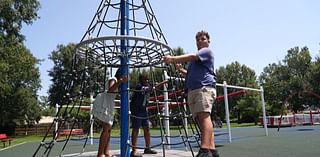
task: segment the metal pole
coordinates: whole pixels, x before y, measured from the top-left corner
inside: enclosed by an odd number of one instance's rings
[[[59,134],[58,132],[57,134],[58,129],[59,115],[57,115],[59,106],[60,105],[56,104],[56,115],[55,119],[56,117],[55,130],[55,137],[56,139]]]
[[[120,124],[121,125],[120,132],[120,138],[121,142],[120,147],[121,151],[120,153],[121,157],[125,157],[129,156],[130,152],[130,148],[128,144],[129,140],[129,127],[128,129],[129,123],[129,93],[128,91],[129,83],[127,82],[121,84],[121,109],[120,113],[121,117]],[[129,23],[128,19],[129,15],[129,11],[128,7],[129,7],[127,0],[121,0],[120,8],[121,16],[121,25],[120,29],[121,35],[128,35],[129,33]],[[128,55],[128,51],[127,46],[129,46],[128,41],[128,40],[123,39],[125,40],[121,40],[121,54],[122,54],[120,58],[121,64],[121,73],[122,75],[126,75],[128,76],[129,67],[128,66],[129,62]]]
[[[228,133],[229,137],[229,141],[231,144],[232,140],[231,130],[230,123],[229,113],[228,98],[227,85],[226,81],[223,82],[224,96],[225,106],[226,118]]]
[[[264,98],[264,91],[262,86],[260,86],[261,96],[262,107],[263,117],[263,123],[265,131],[265,135],[268,136],[267,122],[266,117],[265,103]]]
[[[165,125],[164,125],[166,132],[166,134],[168,142],[167,148],[170,149],[170,131],[169,116],[169,112],[168,99],[169,101],[168,93],[166,85],[163,85],[164,89],[164,103],[165,111],[164,109],[165,114],[165,118],[164,121]],[[168,80],[169,79],[166,71],[164,71],[165,80]]]
[[[93,100],[94,102],[93,94],[90,94],[90,113],[89,111],[90,117],[90,144],[93,145],[93,123],[94,123],[92,111],[93,107]]]

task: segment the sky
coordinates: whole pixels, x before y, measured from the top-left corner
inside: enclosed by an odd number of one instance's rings
[[[309,48],[312,58],[319,56],[320,44],[320,23],[319,16],[320,0],[195,0],[149,0],[156,17],[165,36],[170,47],[175,48],[180,47],[184,49],[184,52],[196,52],[195,37],[196,31],[205,30],[209,32],[211,37],[211,41],[210,48],[215,52],[215,67],[216,69],[236,61],[247,66],[255,71],[258,77],[268,64],[277,63],[283,60],[289,49],[297,46],[301,48],[305,46]],[[25,44],[30,50],[36,58],[45,60],[39,66],[41,77],[41,83],[42,87],[38,94],[45,97],[51,83],[48,71],[53,67],[53,63],[48,58],[52,51],[56,50],[57,44],[79,43],[90,23],[101,1],[102,0],[40,0],[41,8],[38,13],[40,18],[31,25],[24,25],[22,31],[26,38]]]

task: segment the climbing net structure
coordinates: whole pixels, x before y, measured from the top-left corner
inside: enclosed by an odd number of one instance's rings
[[[76,106],[83,106],[92,102],[89,97],[94,97],[99,93],[105,91],[106,82],[107,78],[113,74],[116,68],[120,68],[122,74],[128,75],[130,68],[138,71],[148,69],[151,87],[156,85],[156,71],[167,72],[169,77],[165,79],[172,80],[161,89],[163,90],[154,90],[150,99],[150,104],[153,104],[154,112],[147,117],[137,117],[142,118],[157,119],[160,128],[159,130],[161,142],[150,147],[157,147],[162,146],[164,157],[166,149],[173,145],[184,144],[189,150],[194,157],[193,148],[194,144],[199,146],[199,129],[189,113],[184,94],[182,89],[184,81],[181,79],[171,79],[170,77],[183,78],[177,72],[175,66],[164,66],[162,60],[165,55],[173,53],[167,42],[158,22],[150,4],[149,0],[102,0],[88,28],[80,42],[77,44],[73,54],[72,69],[69,74],[70,80],[65,86],[66,93],[61,99],[61,103],[54,120],[43,139],[32,156],[50,156],[51,151],[59,140],[59,135],[66,123],[70,124],[71,130],[60,149],[60,156],[63,155],[72,135],[72,131],[75,127],[79,120],[78,115],[81,108]],[[129,156],[130,147],[129,132],[129,126],[130,116],[128,101],[131,90],[128,82],[122,84],[120,92],[121,96],[121,144],[120,148],[122,157]],[[176,143],[170,142],[169,123],[170,118],[180,122],[179,131],[179,137],[180,141]],[[83,147],[79,152],[84,152],[89,136],[89,131]],[[49,136],[53,127],[58,128],[53,131],[53,136]],[[169,107],[174,112],[169,115]],[[67,106],[68,110],[62,108],[62,106]],[[161,79],[164,79],[164,72]]]

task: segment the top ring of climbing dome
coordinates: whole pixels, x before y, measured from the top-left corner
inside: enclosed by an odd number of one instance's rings
[[[82,60],[83,59],[92,63],[105,65],[111,67],[120,67],[120,57],[127,55],[129,60],[129,68],[140,67],[145,67],[157,65],[161,64],[163,56],[167,55],[171,52],[171,48],[168,45],[156,40],[144,37],[132,36],[120,35],[122,36],[107,36],[88,39],[83,41],[76,45],[75,53],[75,57]],[[125,47],[121,49],[121,42],[125,43]]]

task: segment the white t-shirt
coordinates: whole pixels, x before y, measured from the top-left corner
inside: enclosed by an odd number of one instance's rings
[[[93,101],[93,106],[92,113],[94,116],[96,118],[106,123],[108,123],[111,125],[113,124],[114,118],[114,101],[117,95],[118,88],[117,90],[111,93],[108,93],[108,88],[105,92],[99,93],[96,97],[94,103]],[[109,87],[109,83],[112,79],[116,81],[117,83],[117,79],[114,77],[113,77],[108,80],[107,87]]]

